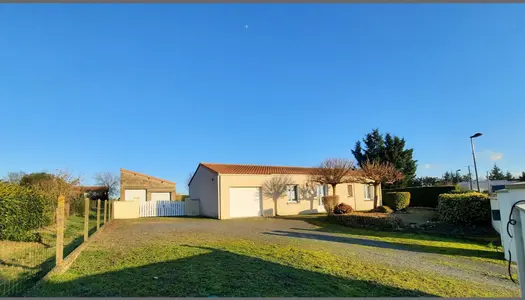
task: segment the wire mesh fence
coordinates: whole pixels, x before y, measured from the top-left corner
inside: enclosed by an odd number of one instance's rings
[[[112,219],[109,213],[113,205],[112,201],[89,200],[85,199],[83,207],[83,212],[79,210],[67,213],[62,212],[64,218],[63,225],[56,220],[50,225],[36,229],[33,233],[38,237],[36,241],[27,242],[0,240],[0,297],[13,296],[20,296],[56,266],[58,259],[57,254],[65,258],[99,228]],[[63,234],[60,240],[57,235],[61,225]],[[100,209],[96,211],[98,202]],[[97,227],[97,218],[100,222]],[[86,210],[85,204],[89,205]]]

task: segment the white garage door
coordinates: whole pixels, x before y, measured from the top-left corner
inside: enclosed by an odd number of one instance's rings
[[[170,193],[168,192],[164,192],[162,193],[151,193],[151,201],[169,201],[170,199]]]
[[[125,200],[128,201],[134,201],[145,202],[146,198],[146,190],[142,189],[140,190],[125,190]]]
[[[230,198],[230,218],[248,217],[261,216],[261,199],[260,188],[229,188]]]

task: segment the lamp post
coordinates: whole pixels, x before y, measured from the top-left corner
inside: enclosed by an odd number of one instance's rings
[[[469,187],[471,191],[472,189],[472,177],[471,172],[470,165],[466,166],[468,167],[469,177]]]
[[[460,182],[460,178],[459,173],[461,170],[462,169],[457,169],[456,172],[456,180],[458,185]]]
[[[479,181],[477,169],[475,153],[473,141],[473,139],[481,136],[483,134],[478,132],[471,136],[470,137],[471,146],[473,158],[475,172],[477,188],[478,192],[480,192]]]

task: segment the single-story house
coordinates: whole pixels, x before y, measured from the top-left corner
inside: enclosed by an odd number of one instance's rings
[[[176,183],[171,181],[136,172],[120,168],[120,201],[137,201],[139,204],[152,201],[157,201],[176,200]]]
[[[83,193],[84,197],[88,198],[91,200],[98,200],[96,199],[104,200],[108,200],[109,198],[108,191],[109,191],[108,187],[102,186],[79,186],[78,188],[81,193]]]
[[[298,167],[225,164],[200,163],[197,168],[189,183],[189,198],[199,200],[199,207],[200,215],[214,218],[223,219],[246,217],[284,215],[307,214],[325,212],[321,197],[328,195],[332,195],[331,186],[323,186],[309,181],[309,176],[314,168]],[[336,186],[336,192],[341,202],[351,205],[355,210],[362,211],[373,209],[374,190],[373,186],[359,183],[346,183]],[[271,192],[265,187],[275,177],[288,177],[289,181],[282,196],[276,200],[276,206]],[[381,195],[379,195],[379,205],[381,205]]]

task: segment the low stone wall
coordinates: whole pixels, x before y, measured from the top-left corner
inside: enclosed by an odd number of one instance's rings
[[[114,204],[113,213],[114,219],[130,219],[139,218],[139,202],[137,201],[115,201]]]

